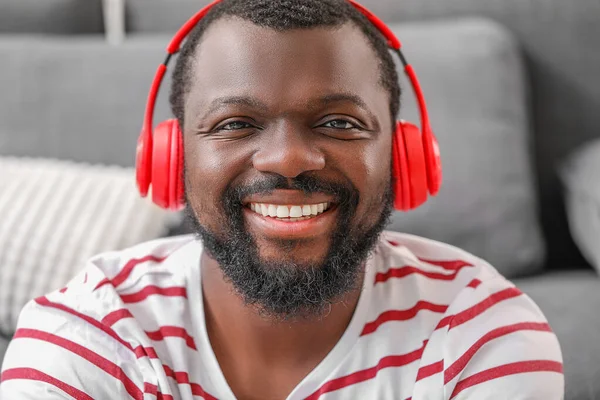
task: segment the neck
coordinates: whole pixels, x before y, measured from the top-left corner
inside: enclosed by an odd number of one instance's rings
[[[359,300],[364,274],[360,275],[360,285],[333,304],[329,310],[323,315],[284,320],[268,319],[254,307],[248,306],[234,290],[231,284],[225,280],[220,268],[215,260],[203,253],[201,264],[203,295],[206,323],[210,341],[221,367],[234,363],[240,368],[262,366],[283,367],[287,366],[310,365],[314,368],[329,352],[340,339],[349,324]]]

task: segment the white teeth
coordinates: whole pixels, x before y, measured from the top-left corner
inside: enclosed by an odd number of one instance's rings
[[[290,216],[290,211],[288,207],[286,206],[277,206],[277,211],[276,216],[279,218],[286,218]]]
[[[277,217],[277,207],[274,205],[270,204],[268,207],[268,215],[271,217]]]
[[[322,203],[310,205],[296,205],[290,206],[269,204],[257,203],[250,203],[249,208],[253,211],[266,217],[267,216],[285,219],[290,218],[296,219],[297,218],[304,219],[311,218],[320,214],[329,208],[330,204],[328,203]]]
[[[298,218],[303,216],[303,211],[301,206],[291,206],[293,207],[289,208],[289,217],[294,218]]]

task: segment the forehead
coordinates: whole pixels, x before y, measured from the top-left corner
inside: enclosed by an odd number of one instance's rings
[[[241,19],[229,17],[216,21],[207,29],[195,53],[190,76],[186,109],[200,109],[215,98],[225,96],[252,96],[276,108],[294,107],[317,97],[335,93],[352,93],[361,97],[367,103],[376,101],[375,97],[388,96],[380,83],[379,60],[367,39],[357,26],[351,23],[335,27],[328,27],[279,31],[259,26]]]

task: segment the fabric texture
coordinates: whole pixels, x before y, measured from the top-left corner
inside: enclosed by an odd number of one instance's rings
[[[515,400],[559,400],[563,398],[564,384],[559,344],[538,307],[487,263],[457,248],[418,237],[385,231],[367,263],[362,293],[351,321],[339,341],[321,362],[289,393],[288,400],[390,399],[490,399],[498,393]],[[142,398],[145,392],[164,398],[190,399],[200,396],[206,399],[235,399],[209,343],[204,315],[200,265],[202,246],[192,235],[146,242],[128,250],[95,256],[83,271],[69,283],[65,291],[52,293],[29,303],[19,320],[19,327],[4,360],[0,395],[9,398],[37,398],[59,384],[78,398],[121,398],[126,392],[133,398]],[[51,376],[44,381],[34,381],[37,376]]]
[[[579,265],[583,261],[569,234],[563,200],[562,190],[557,173],[560,164],[568,154],[587,141],[600,136],[600,87],[596,84],[600,67],[600,53],[598,49],[600,0],[486,0],[362,0],[361,2],[388,23],[477,16],[490,18],[506,26],[517,39],[525,56],[527,75],[532,91],[527,107],[533,129],[530,137],[535,163],[536,181],[540,194],[540,208],[543,229],[548,245],[548,266],[556,268]],[[195,12],[211,0],[128,0],[128,27],[131,32],[174,32]],[[400,37],[407,50],[429,49],[426,44],[413,42]],[[438,74],[444,75],[447,70],[454,70],[457,66],[444,64],[437,67]],[[469,43],[456,43],[456,47],[469,47]],[[433,97],[427,93],[427,98],[430,102]]]
[[[569,158],[562,170],[563,181],[566,189],[566,201],[571,234],[582,253],[596,270],[600,272],[600,140],[596,140],[585,145]]]
[[[65,34],[99,33],[103,31],[102,5],[100,0],[20,0],[1,0],[0,5],[0,33],[30,33]]]
[[[118,167],[95,166],[51,160],[8,158],[0,158],[0,169],[2,176],[0,183],[0,277],[0,332],[7,336],[15,330],[18,314],[27,301],[50,291],[59,289],[81,269],[86,259],[99,252],[121,249],[143,241],[158,237],[166,231],[170,217],[169,213],[140,198],[136,190],[132,170]]]
[[[141,128],[146,100],[156,68],[163,60],[168,37],[129,39],[121,46],[108,46],[103,37],[72,37],[68,41],[58,37],[37,38],[26,36],[0,36],[0,52],[4,60],[0,77],[0,87],[6,95],[0,96],[0,155],[65,159],[96,164],[134,166],[136,144]],[[170,86],[170,74],[167,75],[157,104],[155,123],[170,116],[167,91]]]
[[[540,271],[544,257],[544,248],[537,216],[537,204],[529,154],[529,122],[526,104],[527,86],[520,55],[514,38],[504,29],[492,22],[480,19],[451,22],[437,22],[391,25],[391,29],[407,43],[405,55],[418,73],[427,100],[432,127],[439,141],[443,168],[443,182],[440,194],[415,211],[394,214],[389,229],[416,234],[452,244],[473,253],[491,263],[505,276],[511,277]],[[415,98],[404,75],[401,81],[404,89],[400,118],[418,123],[419,119]]]
[[[539,276],[517,279],[513,281],[523,292],[530,296],[543,311],[559,340],[564,358],[564,370],[566,386],[565,400],[588,400],[597,398],[600,391],[600,349],[598,342],[600,333],[600,276],[594,271],[588,270],[555,272]]]

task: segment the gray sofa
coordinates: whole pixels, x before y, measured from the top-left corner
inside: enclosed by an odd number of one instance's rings
[[[572,237],[564,204],[565,192],[559,172],[570,155],[600,136],[600,23],[600,3],[596,0],[494,0],[367,0],[363,2],[396,29],[421,77],[443,153],[447,188],[439,200],[411,215],[395,215],[391,228],[422,234],[456,244],[492,261],[496,267],[539,304],[559,338],[565,359],[566,399],[585,400],[600,398],[600,281],[597,272],[584,260]],[[88,0],[87,10],[79,0],[51,0],[78,16],[70,30],[62,12],[58,14],[55,28],[48,18],[42,18],[46,31],[35,21],[30,31],[21,23],[17,34],[0,28],[0,54],[4,63],[0,87],[0,155],[60,158],[85,162],[132,166],[147,90],[155,68],[162,60],[169,35],[206,0],[127,0],[128,39],[120,47],[109,46],[97,28],[99,1]],[[0,26],[4,18],[29,3],[18,0],[0,3]],[[164,92],[159,102],[156,120],[170,116]],[[414,119],[415,111],[408,93],[403,96],[403,113]],[[10,338],[10,329],[0,327],[0,361],[4,346]],[[188,228],[176,225],[171,234],[183,232]],[[90,25],[80,25],[87,12]],[[32,7],[26,13],[34,21]]]

